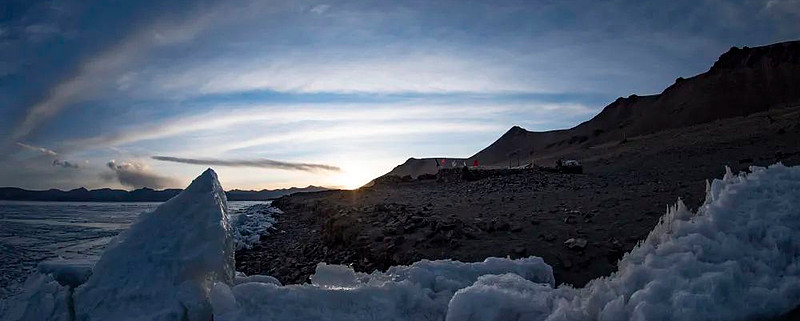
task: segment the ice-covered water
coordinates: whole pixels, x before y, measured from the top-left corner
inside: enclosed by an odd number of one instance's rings
[[[43,260],[60,256],[67,259],[97,259],[109,241],[122,231],[128,228],[131,223],[141,212],[154,210],[160,203],[113,203],[91,202],[40,202],[0,201],[0,298],[12,286],[20,282],[35,268],[37,263]],[[270,203],[265,202],[233,201],[228,203],[231,215],[235,217],[241,210],[257,204]]]

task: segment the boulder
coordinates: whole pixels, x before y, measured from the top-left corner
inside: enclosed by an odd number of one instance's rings
[[[565,246],[570,249],[584,249],[587,245],[587,240],[582,238],[571,238],[564,242]]]

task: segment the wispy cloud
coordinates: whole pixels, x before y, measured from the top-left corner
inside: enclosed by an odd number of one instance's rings
[[[66,146],[78,149],[104,147],[181,135],[201,131],[228,128],[250,123],[257,123],[265,125],[288,124],[303,122],[339,122],[357,119],[361,121],[397,121],[417,118],[432,119],[449,118],[457,114],[482,115],[492,114],[502,111],[494,107],[454,107],[443,113],[434,108],[404,104],[393,104],[378,106],[368,104],[354,105],[292,105],[290,109],[277,105],[262,105],[244,108],[222,108],[218,111],[164,120],[154,124],[148,124],[108,134],[68,142]]]
[[[220,151],[229,151],[265,145],[291,142],[296,143],[305,143],[329,141],[343,141],[368,138],[377,139],[383,139],[400,136],[413,136],[449,133],[453,134],[462,133],[474,133],[501,130],[508,126],[470,121],[405,121],[391,123],[387,122],[378,124],[356,123],[328,126],[330,125],[300,129],[289,132],[233,142],[219,147]]]
[[[321,15],[322,14],[323,14],[330,9],[331,6],[326,4],[321,4],[311,7],[309,10],[309,12]]]
[[[178,23],[169,24],[162,22],[155,23],[129,35],[125,39],[92,57],[79,66],[72,76],[54,86],[42,100],[27,108],[25,115],[14,127],[10,136],[13,141],[27,136],[38,127],[41,123],[57,114],[63,109],[73,104],[92,97],[96,94],[100,88],[107,86],[107,79],[114,78],[133,62],[155,46],[175,43],[191,39],[205,27],[208,21],[208,15],[207,13],[182,20]]]
[[[39,153],[46,158],[54,157],[51,164],[54,168],[55,167],[70,169],[77,169],[81,167],[78,163],[61,159],[55,157],[60,156],[60,154],[52,150],[43,147],[35,146],[19,142],[16,142],[16,145],[25,149]]]
[[[287,105],[267,104],[245,107],[223,106],[214,111],[158,121],[92,137],[67,142],[64,147],[71,149],[101,148],[189,134],[197,132],[241,127],[246,124],[258,124],[266,128],[278,125],[303,124],[290,131],[267,137],[241,140],[219,147],[225,149],[234,149],[295,139],[306,141],[324,139],[402,134],[407,133],[421,134],[451,130],[455,132],[495,130],[497,126],[511,127],[500,121],[513,113],[523,113],[527,117],[544,119],[590,115],[594,110],[584,105],[575,103],[553,103],[531,102],[500,103],[496,102],[478,103],[456,97],[450,102],[438,102],[434,99],[396,103],[330,104],[291,104]]]
[[[16,145],[31,151],[36,151],[49,156],[54,156],[58,155],[58,153],[52,150],[42,147],[34,146],[19,142],[16,142]]]
[[[206,94],[260,90],[271,90],[279,92],[310,93],[455,93],[556,92],[562,89],[551,86],[554,82],[541,72],[523,74],[516,66],[522,62],[519,58],[499,59],[509,53],[483,51],[480,55],[460,52],[458,48],[448,48],[435,44],[418,44],[431,49],[422,51],[411,48],[353,48],[333,50],[326,52],[296,53],[272,57],[240,58],[234,63],[227,58],[207,62],[201,66],[189,66],[182,70],[173,70],[155,76],[152,85],[164,90],[181,92],[191,90]]]
[[[155,189],[159,189],[167,187],[175,187],[179,185],[178,181],[174,179],[158,175],[152,172],[147,165],[136,162],[118,162],[111,160],[105,165],[114,172],[111,176],[103,176],[108,179],[116,179],[121,185],[134,188],[141,188],[146,187]]]
[[[765,4],[765,9],[774,12],[780,12],[797,17],[800,17],[800,1],[796,0],[768,0]]]
[[[763,10],[770,16],[778,21],[779,21],[778,28],[787,36],[791,37],[797,33],[797,31],[800,27],[800,0],[767,0]]]
[[[341,170],[339,167],[331,165],[306,163],[288,162],[278,161],[267,159],[235,160],[224,160],[209,158],[186,158],[163,156],[152,156],[151,158],[155,160],[180,163],[197,165],[214,166],[245,167],[268,168],[288,170],[311,171],[330,171],[337,172]]]
[[[30,41],[37,42],[45,40],[51,36],[59,34],[62,30],[59,30],[57,26],[50,24],[34,24],[26,26],[24,31],[29,42]]]

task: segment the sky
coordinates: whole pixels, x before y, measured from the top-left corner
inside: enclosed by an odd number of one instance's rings
[[[4,0],[0,7],[0,185],[36,189],[183,187],[208,167],[215,168],[225,189],[266,189],[313,185],[353,188],[387,172],[410,157],[468,157],[490,144],[514,125],[537,131],[568,128],[587,120],[619,96],[658,94],[677,79],[705,72],[729,47],[755,46],[800,39],[800,0],[550,1],[271,1],[267,0],[185,1]]]

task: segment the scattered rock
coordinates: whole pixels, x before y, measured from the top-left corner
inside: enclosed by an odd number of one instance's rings
[[[582,249],[586,247],[588,243],[586,239],[580,238],[571,238],[564,242],[565,246],[570,249]]]

